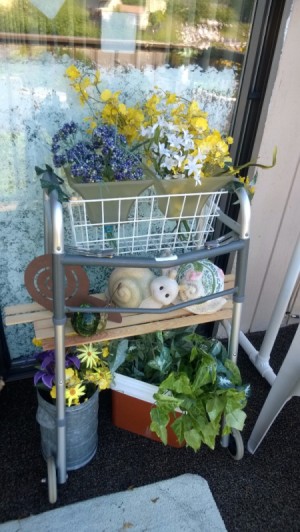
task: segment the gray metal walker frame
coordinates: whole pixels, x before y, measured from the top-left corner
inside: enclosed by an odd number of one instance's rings
[[[56,477],[59,484],[65,483],[67,479],[66,458],[66,427],[65,404],[65,335],[66,313],[75,312],[105,312],[105,307],[97,307],[87,308],[66,306],[64,298],[64,286],[65,280],[64,267],[68,265],[74,265],[108,267],[144,267],[156,269],[168,268],[203,259],[211,259],[236,252],[236,261],[235,282],[233,287],[213,295],[195,299],[160,309],[122,308],[115,308],[109,307],[109,312],[124,313],[152,313],[163,314],[189,305],[202,303],[210,299],[223,296],[233,296],[233,307],[230,331],[228,342],[228,351],[230,359],[237,363],[241,314],[244,299],[249,242],[250,210],[250,204],[246,191],[240,187],[236,192],[239,200],[240,208],[239,223],[233,220],[219,210],[220,221],[230,230],[227,235],[213,242],[209,242],[200,249],[164,259],[152,257],[130,256],[117,256],[100,254],[67,253],[64,244],[64,224],[63,207],[58,198],[57,190],[52,188],[51,192],[44,190],[45,252],[50,252],[52,256],[53,288],[53,312],[55,359],[55,379],[57,390],[57,456],[49,458],[47,462],[48,470],[48,489],[50,502],[56,502]],[[233,435],[237,450],[232,456],[236,459],[240,459],[243,454],[243,445],[237,430]],[[229,446],[230,437],[225,435],[222,439],[221,444],[224,448]]]

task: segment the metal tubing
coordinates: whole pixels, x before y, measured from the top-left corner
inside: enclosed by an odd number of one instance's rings
[[[99,307],[93,306],[92,310],[93,312],[128,313],[135,313],[162,314],[166,314],[171,311],[191,306],[195,304],[199,304],[203,303],[212,299],[216,299],[220,297],[235,294],[237,288],[232,288],[212,294],[180,303],[173,305],[170,307],[157,308],[153,309],[149,308],[139,308],[135,307],[133,308],[111,307],[108,306],[104,307]],[[66,306],[65,309],[66,312],[76,312],[87,313],[91,312],[91,308],[86,308],[71,306]]]
[[[54,320],[55,332],[55,348],[56,358],[55,373],[56,393],[57,397],[56,402],[57,436],[57,454],[56,458],[58,483],[62,484],[66,482],[67,478],[66,463],[66,429],[65,406],[65,358],[60,355],[64,352],[64,325],[57,325]]]
[[[65,255],[62,260],[64,265],[76,265],[95,266],[118,267],[125,266],[123,267],[158,268],[163,269],[172,266],[178,266],[185,263],[199,260],[213,258],[225,254],[240,250],[244,247],[245,243],[243,240],[238,240],[222,245],[216,248],[199,250],[188,253],[188,258],[186,253],[179,255],[177,259],[170,264],[170,260],[158,261],[154,258],[144,257],[130,257],[126,256],[104,257],[96,257],[77,255]]]
[[[43,192],[44,220],[44,253],[46,254],[51,253],[52,249],[52,244],[51,217],[50,200],[49,196],[46,191],[45,189]]]
[[[66,426],[65,403],[65,326],[66,318],[64,306],[64,296],[65,292],[64,281],[64,267],[62,261],[64,251],[63,218],[62,206],[58,199],[55,189],[50,195],[53,237],[52,244],[52,271],[53,293],[53,318],[55,342],[55,378],[57,395],[56,400],[57,430],[57,452],[56,461],[58,482],[61,484],[65,483],[67,478],[66,461]]]
[[[237,364],[238,351],[239,347],[239,337],[242,309],[245,293],[245,289],[247,269],[247,265],[249,248],[250,224],[251,214],[250,202],[246,192],[243,188],[236,191],[240,201],[240,236],[240,240],[243,244],[238,252],[236,268],[236,276],[235,285],[237,290],[233,297],[233,301],[232,324],[230,325],[224,321],[223,324],[228,335],[228,353],[230,360]],[[221,436],[221,446],[225,448],[229,446],[229,435]],[[225,418],[222,419],[222,428],[225,424]]]
[[[236,193],[239,199],[240,207],[240,238],[245,239],[249,238],[250,234],[251,207],[249,198],[245,189],[242,187],[238,189],[237,188]]]
[[[56,190],[53,190],[50,195],[51,213],[52,222],[53,238],[52,247],[53,253],[58,254],[62,254],[64,251],[64,243],[63,214],[62,205],[58,200],[58,196]]]
[[[233,307],[232,322],[231,333],[229,338],[228,351],[229,357],[236,365],[237,361],[239,342],[239,334],[241,318],[242,308],[242,303],[238,303],[234,302]]]
[[[237,302],[243,302],[245,297],[246,276],[247,272],[247,267],[249,247],[249,239],[244,239],[244,247],[238,252],[236,266],[235,279],[235,283],[237,287],[237,291],[233,299]]]

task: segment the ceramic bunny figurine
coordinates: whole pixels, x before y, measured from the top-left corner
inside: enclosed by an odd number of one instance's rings
[[[151,281],[150,286],[150,296],[145,299],[141,302],[140,307],[145,308],[160,308],[168,305],[174,302],[178,295],[179,287],[176,278],[177,274],[176,270],[171,270],[167,275],[163,275],[155,278]]]
[[[206,258],[202,260],[180,266],[177,272],[177,280],[179,284],[179,296],[182,301],[187,301],[219,292],[224,290],[224,275],[223,271]],[[197,305],[193,305],[186,308],[190,311],[197,314],[211,313],[219,310],[225,303],[227,299],[220,297]]]

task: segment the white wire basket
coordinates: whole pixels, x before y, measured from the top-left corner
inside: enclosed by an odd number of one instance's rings
[[[220,213],[219,205],[221,198],[228,192],[224,191],[190,194],[158,195],[149,189],[142,195],[133,197],[90,200],[84,200],[80,198],[72,198],[68,203],[73,239],[73,243],[77,249],[91,251],[100,252],[113,249],[115,255],[140,254],[148,254],[156,256],[160,256],[167,251],[181,253],[203,247],[207,240],[212,238],[214,232],[216,220]],[[90,221],[88,209],[96,206],[99,213],[99,222]],[[128,202],[132,203],[125,220],[122,214],[125,203],[128,208]],[[112,212],[116,213],[112,218]]]

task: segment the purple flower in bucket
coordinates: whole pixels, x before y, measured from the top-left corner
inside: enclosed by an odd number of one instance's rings
[[[36,358],[40,365],[38,370],[34,376],[34,384],[35,386],[41,381],[43,385],[50,389],[54,386],[55,370],[55,354],[54,350],[50,350],[35,354]],[[80,368],[80,361],[77,356],[71,353],[67,353],[65,357],[65,368],[73,367]]]

